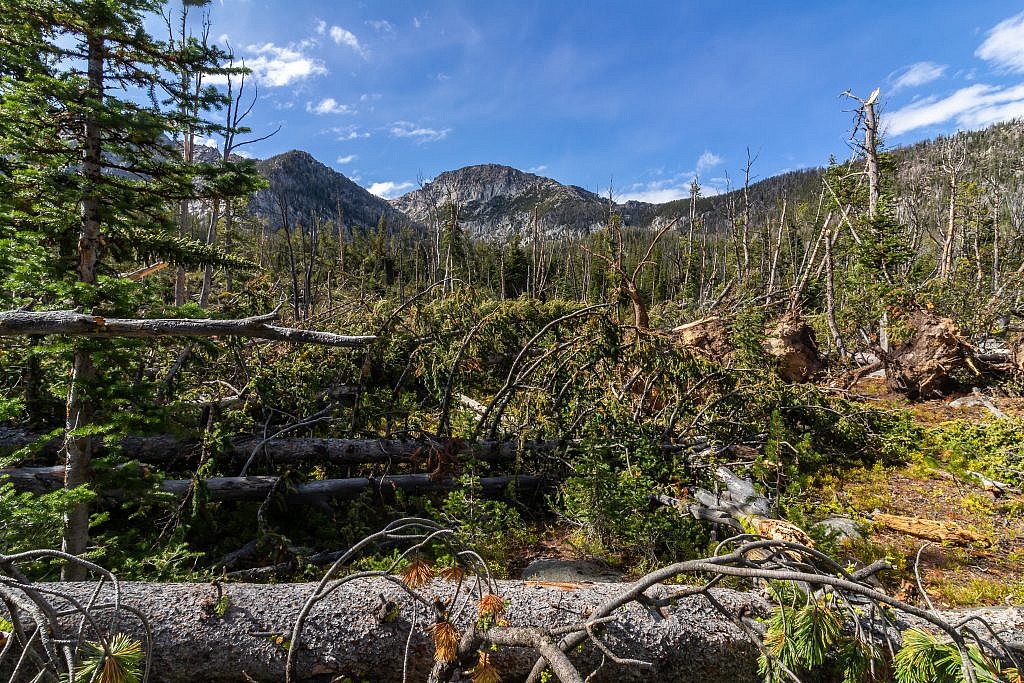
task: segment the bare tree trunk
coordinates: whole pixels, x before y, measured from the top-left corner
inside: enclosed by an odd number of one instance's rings
[[[744,170],[742,233],[741,241],[742,251],[741,279],[745,282],[749,276],[750,252],[750,221],[751,223],[749,196],[750,173],[756,157],[752,159],[749,147],[747,149],[747,159]]]
[[[834,265],[831,232],[827,227],[824,240],[825,246],[826,306],[827,321],[832,340],[838,354],[844,362],[847,358],[847,352],[835,315]]]
[[[864,104],[865,143],[866,169],[869,187],[869,217],[873,219],[877,216],[878,205],[880,197],[880,180],[877,136],[878,124],[875,108],[878,92],[877,88]]]
[[[966,162],[966,141],[960,136],[947,140],[944,144],[942,166],[947,176],[949,195],[947,210],[945,233],[939,263],[939,278],[947,280],[951,279],[954,274],[956,243],[957,239],[956,216],[956,204],[958,196],[960,177]]]
[[[79,280],[88,285],[95,284],[101,231],[101,202],[99,186],[102,180],[102,136],[100,124],[95,114],[86,114],[81,172],[86,185],[80,208],[81,216],[81,231],[78,244],[79,258]],[[64,484],[67,490],[90,482],[91,439],[87,436],[80,437],[71,435],[73,431],[87,425],[92,416],[92,405],[87,393],[95,375],[90,350],[81,346],[75,350],[67,404],[65,431],[65,467]],[[89,509],[86,503],[77,503],[65,514],[62,549],[69,554],[80,555],[86,550],[89,539]],[[87,42],[88,50],[87,61],[88,97],[101,107],[104,96],[104,60],[105,40],[98,36],[90,36]],[[84,568],[69,563],[62,572],[62,580],[74,580],[84,578]]]

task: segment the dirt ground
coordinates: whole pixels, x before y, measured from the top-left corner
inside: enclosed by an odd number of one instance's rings
[[[849,551],[866,551],[869,555],[893,557],[901,570],[884,582],[902,598],[922,603],[914,574],[915,559],[920,550],[919,570],[923,586],[937,607],[952,607],[985,604],[1024,604],[1024,496],[1018,493],[998,495],[988,491],[978,482],[953,476],[948,472],[918,464],[908,464],[901,467],[858,471],[845,478],[830,492],[819,492],[863,513],[868,531],[865,541]],[[855,390],[893,408],[909,409],[921,424],[932,426],[951,420],[987,421],[995,418],[985,407],[955,407],[951,404],[957,397],[911,403],[886,391],[884,382],[865,379]],[[984,537],[984,541],[971,544],[934,543],[870,523],[871,514],[875,512],[953,523]],[[994,397],[992,402],[1010,417],[1024,417],[1024,399]]]

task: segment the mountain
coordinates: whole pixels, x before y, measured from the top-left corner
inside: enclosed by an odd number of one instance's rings
[[[609,200],[576,186],[564,185],[552,179],[497,164],[484,164],[466,167],[442,173],[419,189],[392,200],[391,205],[414,221],[427,226],[434,225],[445,204],[454,203],[459,207],[459,223],[470,237],[486,239],[506,238],[514,234],[531,235],[536,221],[539,232],[550,237],[588,233],[600,228],[608,218]],[[648,221],[653,213],[653,205],[632,202],[616,206],[627,225],[638,225]]]
[[[335,221],[340,210],[345,225],[349,227],[374,227],[383,216],[390,227],[395,228],[409,222],[408,218],[392,207],[387,201],[372,194],[343,175],[318,161],[307,152],[294,150],[256,162],[258,171],[269,183],[269,187],[256,192],[248,207],[253,214],[268,221],[272,228],[282,227],[282,204],[292,224],[308,224],[313,215]]]

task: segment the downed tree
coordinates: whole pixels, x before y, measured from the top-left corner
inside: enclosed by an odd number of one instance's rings
[[[73,311],[36,311],[14,310],[0,312],[0,336],[61,334],[66,335],[83,335],[95,337],[131,337],[142,338],[165,337],[209,337],[236,336],[294,343],[308,343],[344,347],[360,347],[374,342],[375,336],[348,336],[325,332],[276,326],[268,323],[280,319],[278,311],[263,315],[231,320],[174,318],[162,319],[130,319],[110,318]]]
[[[219,683],[250,681],[279,683],[283,680],[292,624],[316,584],[169,584],[126,582],[121,584],[121,600],[148,615],[153,630],[152,681],[156,683],[190,683],[197,680]],[[402,588],[383,578],[364,578],[350,582],[332,593],[309,618],[297,655],[297,681],[366,680],[389,682],[427,680],[434,665],[434,648],[422,610]],[[622,656],[651,660],[655,671],[612,666],[610,662],[599,680],[634,681],[667,680],[696,683],[714,679],[752,683],[759,680],[756,671],[757,648],[742,631],[701,597],[682,597],[663,619],[637,604],[620,611],[615,622],[605,626],[605,636]],[[564,627],[625,587],[619,584],[581,585],[570,591],[503,580],[496,585],[508,606],[504,616],[511,626],[538,629]],[[500,647],[490,659],[505,681],[521,680],[536,660],[536,653],[530,647]],[[761,597],[728,590],[714,590],[715,599],[739,613],[768,614],[768,603]],[[456,584],[436,580],[420,588],[426,594],[447,602],[457,589]],[[94,583],[61,584],[60,589],[82,601],[89,600]],[[582,669],[591,670],[600,664],[601,652],[588,652],[571,658]],[[217,615],[215,605],[223,599],[223,617]],[[388,614],[380,616],[382,605],[393,605]],[[133,627],[130,633],[134,638],[142,635]]]
[[[563,441],[480,441],[474,444],[461,439],[439,438],[404,439],[367,438],[361,439],[339,438],[292,438],[286,437],[266,438],[254,435],[240,435],[213,446],[218,458],[230,461],[244,461],[254,455],[278,463],[319,462],[343,465],[415,461],[439,454],[462,458],[473,458],[481,460],[508,460],[523,452],[557,450]],[[203,444],[199,438],[182,438],[170,435],[126,436],[116,441],[117,450],[124,458],[152,464],[194,460],[203,455]],[[30,444],[34,453],[40,457],[54,457],[59,454],[64,438],[59,435],[37,444],[45,435],[24,430],[0,427],[0,455],[9,454]],[[97,438],[93,452],[102,455],[109,451],[110,444],[101,443]]]
[[[199,480],[167,479],[160,482],[159,490],[182,498],[200,486],[206,499],[215,502],[254,500],[262,500],[279,491],[289,503],[318,505],[329,500],[355,498],[368,489],[374,489],[383,492],[398,490],[408,493],[417,494],[452,490],[457,484],[451,477],[434,477],[429,474],[405,474],[374,477],[360,477],[291,483],[275,476],[217,477]],[[64,466],[59,466],[0,469],[0,481],[9,480],[16,491],[43,494],[58,490],[64,485]],[[539,489],[547,481],[541,477],[524,475],[481,477],[479,483],[484,493],[490,495],[499,495],[510,486],[531,490]],[[121,491],[105,491],[108,497],[117,498],[123,495]]]
[[[876,678],[887,669],[886,654],[898,651],[906,627],[937,629],[949,642],[932,641],[961,662],[964,681],[999,680],[1004,662],[1020,667],[1024,613],[1011,609],[945,614],[913,606],[880,592],[820,552],[800,544],[743,535],[724,540],[710,557],[681,561],[652,572],[629,584],[544,584],[495,581],[480,556],[457,541],[455,531],[422,518],[400,518],[346,550],[316,584],[172,584],[120,583],[108,572],[66,554],[46,550],[0,557],[0,616],[14,624],[0,653],[0,674],[19,681],[10,667],[27,661],[36,681],[79,666],[83,639],[108,643],[119,637],[138,640],[144,662],[133,665],[141,681],[232,681],[423,680],[440,683],[458,678],[461,669],[477,681],[538,679],[545,668],[561,683],[592,681],[758,681],[758,667],[775,674],[794,670],[808,674],[853,647],[871,648],[867,660],[852,656],[845,665]],[[838,621],[830,635],[820,633],[821,650],[813,655],[775,645],[788,639],[793,610],[825,612]],[[18,568],[46,557],[86,565],[102,583],[31,583]],[[350,564],[368,549],[378,550],[396,543],[405,548],[385,569],[352,573]],[[725,576],[740,580],[771,580],[781,604],[774,606],[760,594],[718,588],[715,584]],[[782,582],[808,586],[815,598],[803,608],[778,595]],[[436,580],[428,557],[439,554],[452,561],[444,582]],[[664,584],[674,578],[697,578],[704,583]],[[782,619],[759,620],[782,609]],[[77,640],[62,634],[83,633]]]
[[[266,438],[254,435],[243,435],[228,439],[212,448],[219,460],[243,462],[254,456],[281,464],[313,462],[341,465],[428,461],[433,458],[475,459],[485,461],[505,461],[530,453],[549,453],[574,446],[574,442],[565,440],[521,441],[480,440],[475,442],[454,438],[425,437],[417,439],[352,438],[296,438],[284,437]],[[126,436],[115,441],[119,454],[125,458],[155,465],[196,460],[204,456],[203,443],[197,438],[182,438],[170,435]],[[57,457],[63,444],[63,435],[48,437],[42,434],[20,429],[0,427],[0,455],[8,455],[21,448],[31,445],[34,456],[41,458]],[[711,448],[706,437],[694,437],[677,443],[663,444],[662,449],[667,452],[691,451],[702,452]],[[105,455],[112,446],[97,439],[93,443],[94,454]]]
[[[940,521],[921,518],[895,515],[875,512],[871,517],[872,522],[888,529],[927,540],[943,543],[950,543],[954,545],[991,544],[991,540],[984,535],[966,528],[952,521]]]

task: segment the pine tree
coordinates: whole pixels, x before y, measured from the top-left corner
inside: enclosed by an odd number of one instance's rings
[[[185,129],[208,135],[219,129],[198,115],[223,105],[225,97],[212,87],[197,92],[182,86],[181,73],[226,73],[224,52],[189,38],[171,46],[154,38],[145,30],[145,20],[159,11],[162,3],[151,0],[9,0],[0,16],[0,229],[7,256],[0,264],[5,295],[13,306],[80,308],[98,315],[135,313],[138,288],[119,276],[117,265],[155,259],[190,265],[219,261],[215,250],[176,235],[174,208],[178,202],[248,193],[256,184],[253,167],[236,164],[185,164],[173,136]],[[95,343],[85,339],[74,344],[65,425],[65,482],[68,489],[88,484],[95,421],[102,418],[93,399],[101,382],[94,359]],[[89,509],[81,502],[66,514],[63,549],[80,555],[88,545]],[[78,578],[72,569],[64,578]],[[185,0],[191,6],[207,3]]]

